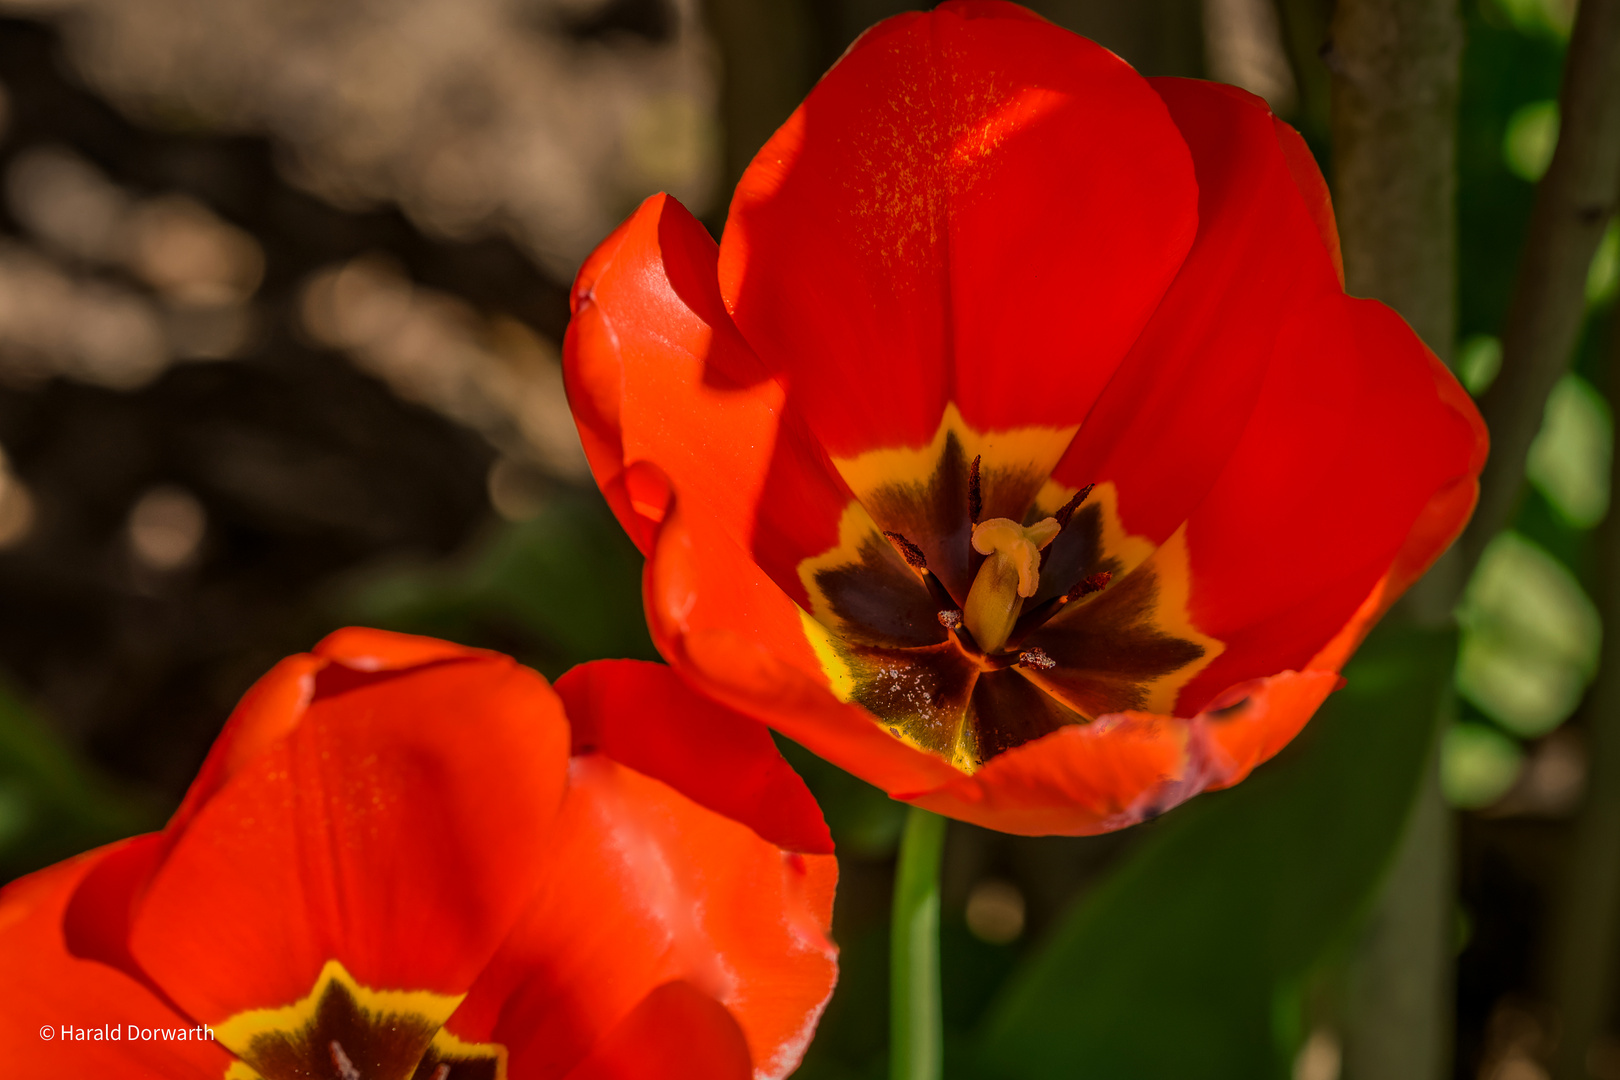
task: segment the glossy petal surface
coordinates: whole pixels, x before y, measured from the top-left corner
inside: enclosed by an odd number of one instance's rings
[[[463,993],[504,936],[539,881],[525,854],[544,840],[562,793],[568,733],[560,702],[539,677],[509,661],[463,659],[396,672],[365,672],[336,663],[315,674],[312,700],[289,733],[230,777],[197,812],[146,886],[131,927],[132,953],[146,971],[193,1014],[211,1021],[306,995],[328,958],[340,957],[362,985]],[[478,725],[466,730],[450,718],[471,715]]]
[[[530,855],[544,870],[544,886],[449,1026],[461,1038],[496,1041],[510,1049],[514,1076],[559,1076],[574,1068],[658,986],[681,979],[723,1004],[741,1027],[760,1076],[782,1076],[798,1062],[836,977],[835,949],[826,938],[837,866],[831,857],[785,853],[742,824],[709,812],[665,785],[620,764],[601,752],[575,757],[555,837]]]
[[[743,1077],[783,1075],[798,1063],[836,978],[836,949],[827,938],[838,868],[830,854],[799,854],[778,843],[827,852],[832,845],[815,803],[759,723],[696,695],[661,665],[601,661],[572,671],[563,689],[580,716],[572,732],[561,699],[540,677],[502,656],[426,639],[351,628],[275,668],[243,699],[170,827],[35,875],[0,893],[0,948],[17,1017],[27,1018],[29,1063],[40,1023],[129,1022],[172,1029],[210,1023],[220,1042],[122,1051],[76,1041],[40,1062],[82,1063],[109,1076],[245,1076],[248,1065],[270,1080],[337,1072],[446,1079],[507,1075],[517,1080],[662,1075]],[[701,734],[706,753],[673,738],[677,730]]]
[[[753,1074],[746,1038],[731,1015],[717,1001],[683,981],[674,981],[653,989],[623,1021],[601,1038],[591,1056],[567,1074],[567,1080],[641,1080],[655,1075],[663,1080],[748,1080]]]
[[[61,928],[66,907],[79,883],[108,857],[128,847],[128,842],[103,848],[13,882],[0,891],[0,985],[0,1041],[8,1068],[19,1077],[89,1077],[123,1080],[163,1077],[175,1080],[218,1080],[229,1066],[231,1057],[212,1040],[139,1039],[139,1028],[174,1031],[194,1028],[195,1021],[171,1009],[147,988],[111,966],[73,956],[66,947]],[[65,1026],[93,1033],[110,1025],[118,1029],[119,1039],[71,1038],[62,1030]],[[52,1039],[41,1038],[42,1027],[52,1027]],[[130,1037],[129,1024],[137,1028],[137,1037]]]
[[[762,839],[791,852],[831,855],[833,843],[814,797],[776,749],[768,730],[757,721],[698,695],[665,665],[623,660],[594,662],[568,671],[555,686],[568,711],[575,755],[597,752],[671,787],[698,804],[753,829]]]
[[[1187,156],[1159,98],[1116,55],[1005,3],[949,4],[927,14],[898,16],[868,31],[754,159],[739,185],[722,242],[720,287],[743,335],[787,385],[791,399],[834,458],[881,446],[918,445],[932,436],[949,401],[977,428],[1078,424],[1151,313],[1194,237],[1196,193]]]
[[[719,304],[707,278],[672,289],[708,331],[675,339],[653,285],[711,273],[707,241],[660,209],[663,228],[610,302],[603,255],[586,266],[580,295],[617,307],[614,336],[585,337],[594,317],[582,303],[567,362],[582,429],[601,446],[598,479],[644,493],[625,523],[649,554],[644,591],[655,641],[684,678],[897,796],[992,827],[1021,832],[1095,832],[1139,821],[1201,790],[1235,783],[1289,740],[1338,682],[1336,672],[1374,621],[1459,532],[1471,509],[1487,441],[1476,410],[1443,366],[1387,307],[1346,297],[1328,190],[1303,141],[1251,94],[1211,83],[1138,77],[1111,55],[1006,3],[958,3],[886,21],[859,40],[755,160],[738,188],[716,263]],[[966,539],[977,521],[1001,516],[1028,528],[1052,514],[1064,517],[1016,625],[981,651],[962,622],[980,563]],[[672,387],[658,371],[682,370],[687,388],[740,381],[760,400],[728,442],[720,412],[704,412],[701,434],[633,415]],[[647,208],[603,247],[627,251]],[[743,481],[717,493],[716,474]]]

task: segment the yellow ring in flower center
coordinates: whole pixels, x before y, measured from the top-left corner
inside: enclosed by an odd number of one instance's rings
[[[240,1058],[226,1071],[225,1080],[295,1080],[315,1076],[347,1080],[507,1080],[507,1051],[502,1045],[465,1043],[442,1028],[466,995],[445,995],[427,991],[375,990],[359,984],[336,959],[326,961],[310,993],[290,1005],[246,1011],[214,1026],[215,1039]]]

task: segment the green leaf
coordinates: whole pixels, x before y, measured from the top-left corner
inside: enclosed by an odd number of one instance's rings
[[[161,826],[164,814],[157,802],[128,796],[80,760],[42,725],[10,690],[0,685],[0,883],[101,844]]]
[[[1429,755],[1454,656],[1454,635],[1405,629],[1380,631],[1346,671],[1348,682],[1281,756],[1229,791],[1201,796],[1149,827],[1156,832],[1117,873],[1083,901],[1009,984],[984,1027],[979,1064],[991,1076],[1177,1080],[1283,1077],[1303,1037],[1298,991],[1326,951],[1344,939],[1366,907],[1394,852]]]

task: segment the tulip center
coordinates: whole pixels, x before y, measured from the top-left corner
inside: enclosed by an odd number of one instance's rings
[[[987,653],[996,653],[1002,650],[1016,623],[1025,599],[1036,595],[1040,576],[1040,553],[1062,530],[1055,518],[1046,517],[1029,526],[1023,526],[1007,518],[996,518],[976,524],[971,535],[972,548],[986,558],[979,568],[962,609],[963,621],[979,647]]]
[[[506,1080],[506,1049],[500,1045],[465,1043],[442,1027],[463,997],[420,991],[376,991],[360,985],[337,960],[327,961],[310,994],[289,1006],[245,1012],[215,1026],[216,1038],[241,1059],[225,1075],[230,1080]]]
[[[950,406],[929,446],[878,450],[834,462],[854,496],[839,521],[837,545],[801,560],[796,573],[809,598],[804,631],[834,693],[865,708],[893,736],[971,773],[996,755],[1069,725],[1128,710],[1170,713],[1180,690],[1225,647],[1192,626],[1187,612],[1190,576],[1184,533],[1156,541],[1127,533],[1118,514],[1118,492],[1112,484],[1070,488],[1052,477],[1076,430],[1033,428],[977,432]]]

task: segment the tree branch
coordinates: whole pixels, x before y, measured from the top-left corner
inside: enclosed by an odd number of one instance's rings
[[[1602,1027],[1614,990],[1613,960],[1620,941],[1620,468],[1612,471],[1610,511],[1598,533],[1597,549],[1600,554],[1598,596],[1604,634],[1599,674],[1584,703],[1590,754],[1587,794],[1576,821],[1565,870],[1554,931],[1552,989],[1563,1027],[1555,1068],[1557,1080],[1586,1080],[1586,1054]],[[1620,319],[1613,320],[1608,382],[1610,401],[1620,401]]]
[[[1382,300],[1396,309],[1441,357],[1449,355],[1455,331],[1455,169],[1456,119],[1462,35],[1456,0],[1339,0],[1323,57],[1333,77],[1332,108],[1334,192],[1349,292]]]
[[[1338,0],[1323,57],[1331,76],[1334,193],[1349,292],[1382,300],[1399,311],[1440,357],[1450,354],[1455,330],[1456,282],[1455,163],[1462,29],[1456,0]],[[1386,886],[1353,962],[1345,1074],[1357,1080],[1439,1080],[1449,1061],[1450,910],[1452,894],[1452,818],[1439,792],[1437,770],[1430,766]]]
[[[1482,477],[1480,503],[1461,544],[1463,565],[1471,570],[1491,538],[1509,523],[1522,488],[1529,447],[1540,427],[1548,394],[1567,368],[1585,316],[1585,277],[1620,189],[1620,0],[1581,0],[1568,52],[1561,95],[1561,131],[1551,165],[1539,184],[1524,251],[1502,335],[1503,361],[1500,375],[1478,403],[1492,435],[1492,454]]]

